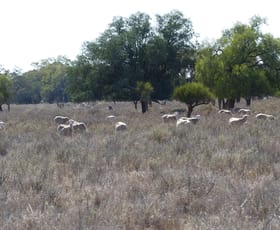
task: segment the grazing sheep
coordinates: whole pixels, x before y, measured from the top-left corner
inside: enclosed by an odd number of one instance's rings
[[[117,122],[115,125],[115,131],[120,131],[127,130],[127,124],[123,122]]]
[[[258,113],[255,117],[258,119],[274,119],[276,118],[272,115],[263,113]]]
[[[110,119],[112,119],[116,117],[117,116],[111,115],[110,115],[105,118]]]
[[[190,120],[186,117],[182,117],[178,119],[176,123],[176,128],[177,128],[191,124],[191,121],[188,121]]]
[[[200,115],[196,115],[196,116],[188,118],[188,119],[191,123],[196,124],[200,119]]]
[[[73,131],[78,132],[85,132],[87,129],[87,127],[85,123],[83,122],[79,122],[72,119],[71,118],[68,122],[69,125],[72,124],[73,130]]]
[[[251,110],[249,109],[239,109],[239,111],[238,112],[242,114],[250,114],[251,112]]]
[[[69,118],[65,116],[55,116],[54,119],[55,123],[58,124],[66,124],[69,120]]]
[[[222,109],[218,111],[218,113],[223,114],[228,114],[232,115],[232,112],[230,110]]]
[[[59,124],[57,128],[57,130],[60,135],[67,136],[72,136],[73,132],[73,123],[71,120],[68,125],[64,124]]]
[[[177,120],[178,112],[176,112],[172,114],[164,114],[162,117],[163,123],[168,123],[174,121],[176,121]]]
[[[248,115],[246,114],[241,117],[242,118],[233,117],[229,119],[229,124],[232,125],[241,125],[243,124],[247,121]]]
[[[5,128],[6,124],[5,122],[1,121],[0,122],[0,130]]]
[[[73,124],[73,129],[76,133],[76,131],[81,132],[85,132],[87,129],[87,127],[84,122],[79,122],[75,121]]]

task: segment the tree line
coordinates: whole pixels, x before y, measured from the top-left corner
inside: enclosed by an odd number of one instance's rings
[[[207,42],[199,43],[190,19],[185,18],[180,11],[175,10],[163,15],[156,15],[154,24],[151,23],[151,16],[139,12],[128,17],[114,17],[106,30],[94,41],[86,41],[82,46],[80,54],[72,61],[64,57],[50,58],[34,64],[34,70],[23,73],[16,71],[10,72],[2,69],[0,77],[0,105],[6,103],[35,103],[46,102],[50,103],[71,101],[77,102],[97,100],[126,101],[141,102],[143,112],[147,112],[149,100],[177,99],[187,104],[190,115],[194,107],[218,99],[220,108],[233,108],[235,102],[244,98],[249,106],[253,97],[260,97],[270,95],[279,95],[280,89],[280,40],[267,33],[261,32],[261,26],[265,25],[265,19],[256,16],[252,17],[248,24],[236,23],[233,27],[222,32],[222,36],[214,42]]]

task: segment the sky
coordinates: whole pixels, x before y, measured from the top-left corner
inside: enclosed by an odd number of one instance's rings
[[[169,13],[173,10],[179,10],[192,22],[195,33],[199,34],[199,41],[209,40],[211,41],[220,37],[223,30],[232,28],[236,22],[248,24],[250,19],[256,15],[267,19],[267,25],[262,27],[262,31],[266,33],[270,33],[275,37],[280,37],[280,27],[277,26],[280,21],[279,7],[276,0],[173,0],[103,0],[99,1],[89,0],[0,0],[0,7],[1,11],[0,16],[0,65],[4,68],[12,71],[16,68],[23,72],[28,71],[33,69],[32,64],[48,58],[55,58],[59,56],[65,56],[71,60],[75,60],[81,49],[83,42],[88,41],[93,41],[101,35],[112,21],[114,16],[118,16],[127,17],[138,12],[147,13],[152,19],[156,14],[163,15]]]

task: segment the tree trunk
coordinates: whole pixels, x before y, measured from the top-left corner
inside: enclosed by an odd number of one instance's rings
[[[223,99],[219,98],[218,99],[218,105],[219,109],[222,109],[224,102],[223,104]]]
[[[144,113],[148,111],[148,102],[144,100],[141,100],[142,113]]]
[[[246,103],[246,105],[249,106],[251,105],[251,97],[247,97],[246,99],[245,97]]]
[[[192,111],[193,113],[193,108],[195,108],[191,105],[188,105],[188,108],[187,117],[191,117]]]
[[[0,104],[0,111],[3,111],[2,106],[2,104]]]
[[[228,99],[228,101],[229,109],[230,109],[234,108],[235,104],[235,99]]]
[[[237,103],[240,103],[241,98],[239,96],[236,100]]]
[[[227,99],[226,102],[223,103],[223,109],[228,109],[229,110],[233,108],[234,108],[235,104],[235,99]]]

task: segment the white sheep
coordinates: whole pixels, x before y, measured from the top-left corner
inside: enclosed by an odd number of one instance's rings
[[[232,112],[230,110],[222,109],[218,111],[218,113],[223,114],[227,114],[232,115]]]
[[[65,116],[55,116],[54,119],[55,123],[58,124],[66,124],[69,120],[71,118],[69,118]]]
[[[116,117],[115,115],[110,115],[105,118],[107,119],[112,119]]]
[[[177,120],[176,124],[176,128],[177,128],[191,124],[191,120],[190,122],[189,119],[186,117],[181,117]]]
[[[176,121],[178,116],[178,112],[176,112],[172,114],[165,114],[161,116],[163,117],[161,117],[163,121],[163,123],[167,123],[171,122]]]
[[[115,131],[120,131],[127,130],[127,124],[123,122],[117,122],[115,125]]]
[[[5,128],[6,124],[5,122],[1,121],[0,122],[0,130]]]
[[[258,113],[255,117],[258,119],[274,119],[276,118],[272,115],[263,113]]]
[[[195,115],[197,116],[189,117],[188,119],[191,123],[196,124],[200,119],[200,115]]]
[[[71,119],[67,122],[69,125],[72,124],[73,130],[76,132],[81,132],[79,133],[84,132],[87,130],[87,127],[85,123],[83,122],[76,121],[72,119]]]
[[[238,112],[242,114],[250,114],[251,112],[251,110],[250,109],[246,109],[242,108],[244,109],[239,109],[239,111]]]
[[[241,125],[245,123],[246,122],[249,115],[246,114],[244,115],[240,118],[236,117],[233,117],[229,119],[229,124],[232,125]]]
[[[57,130],[60,135],[67,136],[72,136],[73,132],[73,123],[71,120],[68,125],[66,124],[59,124],[57,128]]]
[[[73,129],[76,133],[76,131],[81,132],[85,132],[87,129],[87,127],[85,123],[83,122],[79,122],[75,121],[73,124]]]

